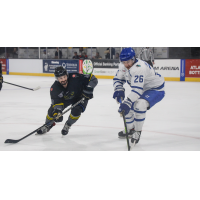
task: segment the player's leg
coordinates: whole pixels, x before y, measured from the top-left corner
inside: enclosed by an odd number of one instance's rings
[[[131,141],[132,142],[138,143],[140,139],[140,134],[141,136],[142,129],[146,116],[146,111],[150,109],[152,107],[157,103],[162,100],[166,92],[162,91],[149,90],[149,91],[144,92],[142,96],[136,101],[134,105],[135,119],[135,133],[134,131],[133,137]]]
[[[133,105],[135,104],[133,104],[129,113],[125,116],[127,128],[128,135],[129,139],[130,137],[131,139],[134,132],[134,114]],[[118,134],[118,137],[123,139],[126,138],[125,130],[122,130],[124,131],[120,131]]]
[[[140,138],[141,133],[143,125],[145,120],[147,108],[149,107],[149,102],[144,99],[138,99],[134,104],[135,120],[135,131],[131,140],[131,142],[133,142],[138,143]]]
[[[82,113],[84,112],[87,106],[88,102],[88,100],[84,100],[84,102],[79,104],[71,110],[71,111],[70,115],[63,128],[61,132],[63,136],[64,135],[67,135],[69,131],[69,130],[74,123],[80,118],[81,114]],[[75,104],[77,102],[76,100]]]

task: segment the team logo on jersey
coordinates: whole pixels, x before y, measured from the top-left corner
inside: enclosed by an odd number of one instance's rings
[[[53,88],[51,88],[51,91],[53,91]]]
[[[71,76],[74,78],[77,76],[74,74]]]
[[[141,67],[141,65],[136,65],[136,67]]]
[[[74,98],[74,91],[72,92],[68,95],[66,95],[64,96],[65,100],[71,99]]]

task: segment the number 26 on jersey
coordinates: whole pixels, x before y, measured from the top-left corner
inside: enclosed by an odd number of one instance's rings
[[[138,82],[142,83],[143,81],[143,75],[138,76],[137,74],[135,77],[134,83],[138,83]]]

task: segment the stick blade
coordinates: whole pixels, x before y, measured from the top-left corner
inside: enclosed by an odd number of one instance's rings
[[[42,87],[39,86],[35,88],[32,90],[34,91],[38,90]]]
[[[17,143],[18,141],[19,140],[8,139],[3,143]]]

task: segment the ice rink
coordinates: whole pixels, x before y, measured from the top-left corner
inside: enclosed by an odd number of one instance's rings
[[[4,81],[20,85],[26,87],[34,88],[38,86],[42,86],[40,90],[34,92],[4,83],[2,91],[0,93],[0,150],[3,151],[127,151],[126,139],[118,139],[118,132],[123,129],[123,120],[119,115],[117,111],[119,106],[112,97],[113,93],[112,79],[100,80],[94,92],[94,98],[89,101],[87,108],[78,121],[72,127],[68,135],[62,138],[61,131],[65,121],[68,119],[69,112],[64,115],[64,121],[59,123],[46,134],[42,135],[32,135],[16,144],[5,144],[5,139],[19,139],[33,131],[44,124],[47,112],[51,102],[49,93],[50,87],[56,79],[51,77],[17,76],[9,75],[4,75]],[[147,112],[147,114],[139,144],[132,148],[131,151],[193,151],[200,150],[200,82],[166,82],[166,95],[164,99]],[[130,92],[129,86],[125,83],[126,95]]]

